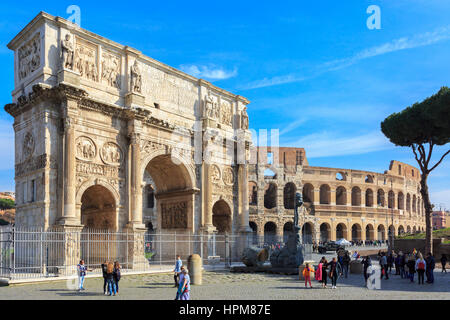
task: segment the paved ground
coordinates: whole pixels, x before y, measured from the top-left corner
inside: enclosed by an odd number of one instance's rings
[[[238,274],[225,271],[209,271],[204,274],[202,286],[192,286],[191,296],[193,300],[264,300],[328,299],[403,299],[407,300],[420,299],[429,299],[450,300],[450,274],[435,273],[435,284],[419,285],[393,275],[390,280],[382,280],[382,290],[369,290],[363,287],[362,275],[349,275],[349,278],[338,281],[338,289],[321,289],[319,283],[313,281],[314,289],[305,289],[303,284],[294,276],[259,274]],[[86,279],[86,286],[87,290],[81,293],[68,288],[66,282],[57,282],[5,287],[0,287],[0,299],[20,300],[25,299],[37,300],[82,299],[103,299],[170,300],[174,299],[176,291],[173,287],[173,276],[169,274],[163,275],[124,276],[120,282],[120,295],[113,297],[109,297],[102,294],[103,279]]]

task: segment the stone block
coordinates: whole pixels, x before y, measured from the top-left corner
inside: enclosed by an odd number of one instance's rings
[[[350,262],[350,273],[358,274],[362,274],[363,272],[363,266],[361,262],[362,261],[355,260]]]
[[[76,86],[80,86],[80,74],[70,70],[65,69],[60,71],[59,71],[57,77],[58,75],[58,83],[62,83],[69,84]]]

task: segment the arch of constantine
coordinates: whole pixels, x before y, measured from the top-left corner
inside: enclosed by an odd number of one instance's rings
[[[248,100],[145,56],[138,50],[119,44],[83,29],[63,19],[41,12],[7,46],[14,51],[15,88],[12,94],[12,103],[5,106],[5,110],[14,117],[15,147],[16,226],[79,232],[95,229],[132,232],[134,239],[130,251],[134,257],[144,257],[143,234],[148,229],[164,233],[215,235],[220,234],[243,235],[280,236],[292,229],[295,193],[302,192],[306,204],[300,219],[304,241],[321,241],[340,238],[352,240],[386,239],[389,229],[396,234],[423,230],[425,226],[423,204],[418,190],[420,177],[418,169],[393,160],[384,174],[356,170],[314,167],[309,166],[304,149],[288,148],[253,148],[247,112]],[[65,243],[66,261],[80,256],[79,244]],[[267,153],[275,153],[272,164],[267,161]]]
[[[301,148],[266,148],[260,148],[251,155],[258,158],[256,165],[252,165],[249,170],[249,185],[250,225],[256,235],[270,242],[270,235],[279,239],[289,231],[293,220],[294,210],[294,197],[296,192],[302,193],[305,204],[301,220],[302,224],[303,239],[308,242],[321,242],[343,238],[354,241],[377,240],[388,240],[389,230],[395,235],[406,233],[413,233],[425,230],[425,214],[423,202],[420,195],[420,171],[416,168],[397,161],[391,161],[389,169],[382,173],[357,170],[309,166],[305,150]],[[268,153],[274,159],[272,163],[268,160]]]
[[[246,109],[248,100],[147,57],[135,49],[121,45],[85,30],[63,19],[42,12],[23,29],[7,46],[14,51],[15,88],[12,94],[13,103],[6,105],[5,110],[14,117],[15,147],[15,175],[17,204],[16,227],[40,227],[46,230],[57,227],[64,230],[79,231],[86,229],[130,230],[135,233],[143,233],[149,225],[161,232],[176,232],[180,234],[208,234],[229,232],[233,234],[245,234],[251,231],[248,226],[247,165],[251,140]]]

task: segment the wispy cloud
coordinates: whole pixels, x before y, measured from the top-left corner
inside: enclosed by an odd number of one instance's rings
[[[226,70],[221,67],[217,67],[213,65],[207,66],[209,65],[181,65],[180,68],[183,71],[195,77],[199,78],[203,78],[211,80],[223,80],[234,77],[238,74],[237,67],[231,71]]]
[[[317,66],[313,72],[309,75],[291,74],[262,79],[251,82],[240,87],[239,89],[244,90],[254,89],[290,83],[303,81],[307,79],[313,78],[325,73],[345,68],[355,64],[363,60],[393,52],[420,47],[426,46],[440,42],[445,41],[450,39],[450,26],[445,26],[432,31],[414,35],[409,37],[402,37],[377,46],[365,49],[350,57],[329,61]]]
[[[280,136],[284,135],[296,129],[306,122],[308,120],[305,116],[304,118],[301,118],[293,122],[292,122],[279,131],[279,136]]]
[[[378,131],[371,132],[366,134],[358,135],[354,134],[350,136],[343,136],[342,134],[334,132],[328,132],[324,132],[311,134],[286,144],[293,147],[302,147],[307,149],[307,158],[316,158],[338,156],[363,154],[392,148],[392,144]]]

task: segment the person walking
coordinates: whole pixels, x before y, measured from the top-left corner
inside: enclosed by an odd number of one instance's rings
[[[104,295],[107,295],[107,263],[109,263],[105,260],[101,265],[103,278],[104,280],[103,289]]]
[[[447,273],[446,266],[447,262],[447,258],[445,254],[442,254],[442,256],[440,260],[442,269],[442,273],[445,273],[443,272]]]
[[[322,279],[322,288],[326,288],[327,286],[327,280],[328,274],[327,270],[328,266],[328,262],[325,257],[322,257],[321,261],[322,267],[322,273],[321,271]]]
[[[180,278],[180,282],[178,291],[177,296],[178,296],[178,300],[190,300],[190,277],[187,269],[183,269],[182,272],[183,275],[182,280]]]
[[[113,270],[114,281],[116,289],[116,294],[120,293],[119,292],[119,282],[121,278],[121,269],[120,265],[118,261],[115,261],[114,264],[114,272]]]
[[[180,255],[177,255],[177,259],[175,264],[174,273],[174,278],[175,286],[173,287],[178,287],[179,285],[179,279],[181,272],[182,261]]]
[[[390,275],[392,272],[392,267],[394,262],[394,258],[393,253],[390,253],[387,257],[387,268],[389,272]]]
[[[395,275],[401,275],[400,266],[400,261],[401,257],[400,254],[396,254],[394,259],[394,263],[396,272]]]
[[[383,274],[385,275],[385,279],[387,280],[389,279],[388,274],[388,264],[386,254],[387,253],[383,252],[382,251],[380,260],[381,272],[381,279],[383,278]]]
[[[114,265],[112,262],[108,262],[107,267],[107,276],[108,292],[108,296],[114,295],[115,297],[116,293],[116,288],[114,280]]]
[[[407,265],[409,278],[411,282],[414,282],[414,276],[416,268],[416,264],[413,253],[412,255],[411,253],[408,258],[408,260],[406,264]]]
[[[418,255],[418,259],[416,260],[415,267],[416,272],[417,270],[418,276],[418,284],[420,285],[421,283],[424,284],[424,275],[426,271],[426,262],[423,258],[422,254],[419,251]]]
[[[399,252],[400,258],[400,274],[402,279],[407,278],[406,269],[405,270],[406,264],[406,255],[401,251]]]
[[[431,253],[429,253],[427,254],[426,263],[426,269],[427,283],[431,283],[430,284],[434,283],[434,276],[435,260]]]
[[[365,285],[367,285],[367,281],[369,276],[367,271],[368,271],[369,266],[371,266],[372,265],[370,256],[365,256],[362,261],[361,263],[363,264],[363,272],[365,281]]]
[[[322,261],[321,259],[318,265],[317,270],[315,270],[315,280],[321,283],[322,283]]]
[[[305,268],[303,270],[303,276],[305,280],[305,287],[307,287],[307,283],[309,282],[310,288],[312,288],[311,279],[310,274],[311,276],[311,272],[314,272],[314,270],[313,266],[310,266],[309,263],[306,263]]]
[[[344,256],[343,259],[343,265],[344,277],[347,278],[348,278],[349,265],[351,261],[351,258],[348,251],[347,251]]]
[[[79,264],[77,266],[78,279],[79,281],[78,291],[82,291],[85,290],[84,286],[84,282],[87,271],[87,266],[86,268],[84,260],[80,260]]]
[[[332,281],[332,289],[336,289],[338,287],[336,286],[337,282],[338,275],[337,268],[337,262],[335,257],[333,257],[332,261],[329,263],[327,264],[330,266],[330,270],[329,275]]]

